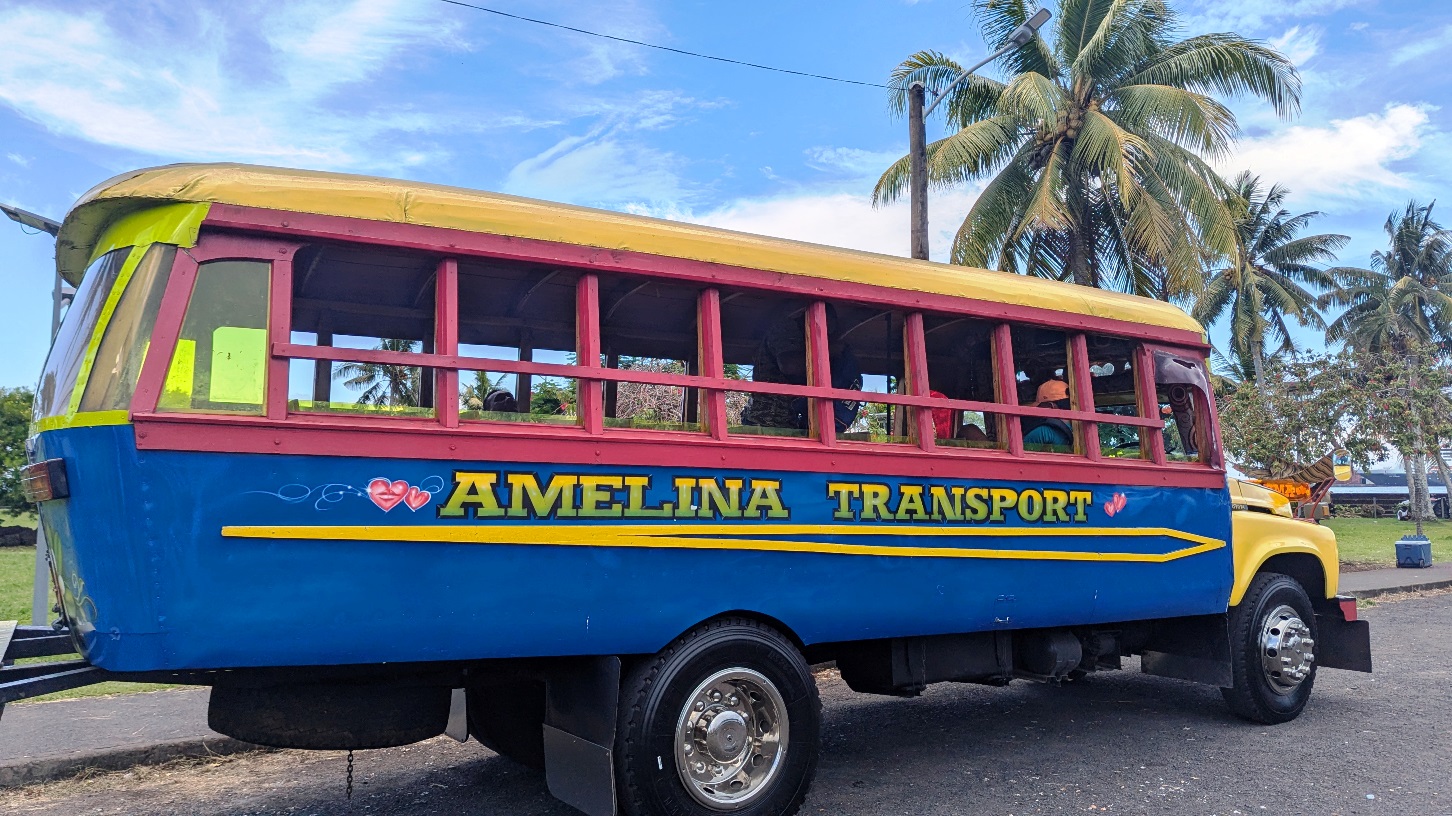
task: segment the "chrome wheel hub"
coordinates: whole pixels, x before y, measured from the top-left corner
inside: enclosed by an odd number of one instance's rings
[[[1272,687],[1282,693],[1293,690],[1310,675],[1314,667],[1314,641],[1309,628],[1294,609],[1286,605],[1276,607],[1266,618],[1261,629],[1260,641],[1263,670]]]
[[[759,673],[743,667],[719,671],[702,682],[689,696],[676,726],[676,765],[683,784],[694,799],[712,810],[729,811],[740,809],[761,795],[775,778],[785,756],[789,739],[785,703],[773,683]]]

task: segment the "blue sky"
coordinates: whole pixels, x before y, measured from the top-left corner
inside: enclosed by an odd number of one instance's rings
[[[906,149],[906,124],[888,115],[885,91],[763,72],[548,29],[430,0],[380,0],[31,2],[8,0],[0,13],[0,201],[59,218],[85,189],[120,171],[178,161],[241,161],[385,175],[509,192],[897,254],[907,252],[906,206],[871,207],[867,198],[876,175]],[[1353,236],[1342,260],[1360,266],[1381,243],[1381,225],[1407,198],[1434,199],[1447,187],[1450,76],[1443,68],[1452,45],[1452,9],[1439,4],[1361,0],[1176,2],[1188,34],[1228,30],[1274,43],[1298,63],[1305,83],[1302,115],[1286,122],[1258,103],[1237,103],[1244,134],[1224,172],[1250,168],[1292,189],[1291,208],[1326,212],[1315,229]],[[894,65],[918,49],[937,49],[968,63],[985,52],[965,0],[841,0],[831,3],[480,0],[502,10],[681,48],[847,78],[883,83]],[[0,325],[0,386],[34,385],[48,344],[52,244],[0,220],[0,272],[10,309]],[[969,187],[933,195],[934,256],[939,258],[977,190]]]

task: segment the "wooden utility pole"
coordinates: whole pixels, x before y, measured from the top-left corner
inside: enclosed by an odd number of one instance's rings
[[[911,220],[911,257],[925,260],[929,259],[926,159],[926,139],[924,114],[925,100],[925,86],[915,81],[909,89],[910,183]]]

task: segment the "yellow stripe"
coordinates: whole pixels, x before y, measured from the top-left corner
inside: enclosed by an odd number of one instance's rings
[[[65,416],[53,416],[40,419],[36,424],[36,431],[41,432],[69,428],[127,424],[130,420],[128,410],[110,410],[104,411],[81,412]]]
[[[150,244],[132,247],[110,291],[106,295],[102,310],[88,340],[85,355],[72,392],[67,413],[73,415],[77,413],[86,386],[102,339],[122,295]]]
[[[190,247],[196,244],[200,226],[211,206],[205,203],[182,203],[152,207],[123,216],[107,226],[90,256],[91,262],[113,249],[130,246],[140,246],[153,243],[171,244],[181,247]]]
[[[770,551],[887,556],[1162,563],[1225,547],[1224,541],[1166,528],[1071,528],[1050,531],[1032,528],[848,527],[832,525],[791,525],[767,524],[746,527],[729,525],[675,525],[419,526],[223,526],[223,537],[271,539],[576,546]],[[1165,553],[1094,552],[874,545],[729,537],[748,535],[816,535],[857,536],[886,534],[922,537],[1005,537],[1038,536],[1166,537],[1195,542],[1193,546]]]

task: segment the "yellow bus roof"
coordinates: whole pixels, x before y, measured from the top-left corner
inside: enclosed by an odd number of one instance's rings
[[[1191,332],[1204,337],[1200,324],[1174,305],[1150,299],[1032,277],[825,246],[640,216],[447,186],[374,177],[235,164],[177,164],[132,172],[110,179],[85,194],[66,216],[57,244],[57,268],[69,282],[78,283],[104,230],[119,217],[143,208],[174,203],[214,203],[463,230],[716,263],[795,275],[1081,314]]]

